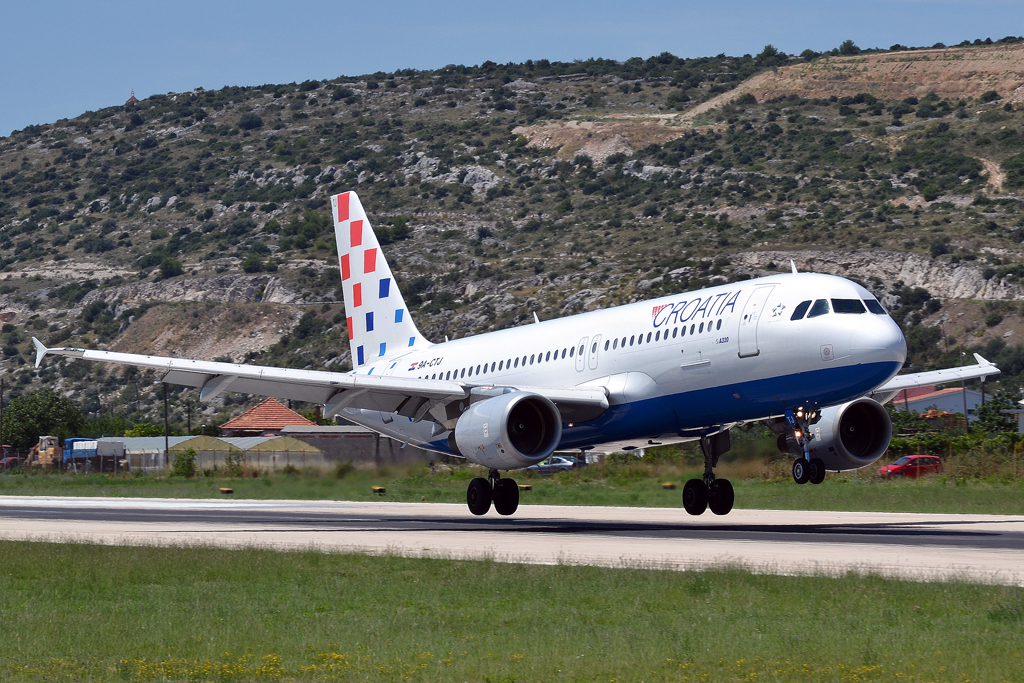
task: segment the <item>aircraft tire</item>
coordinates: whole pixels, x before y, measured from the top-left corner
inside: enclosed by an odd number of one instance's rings
[[[684,486],[682,497],[684,509],[691,515],[700,515],[704,513],[707,508],[709,494],[707,485],[701,479],[690,479]]]
[[[810,468],[809,479],[810,483],[816,485],[822,483],[826,476],[826,467],[824,461],[819,458],[815,458],[810,461]]]
[[[711,511],[716,515],[726,515],[732,510],[734,502],[734,491],[730,482],[725,479],[716,479],[709,487],[709,501],[708,505]]]
[[[495,510],[501,515],[506,516],[511,515],[516,512],[519,502],[519,489],[517,484],[514,480],[505,478],[506,479],[499,479],[495,484],[493,491],[493,502]]]
[[[801,485],[808,482],[810,473],[810,464],[804,458],[798,458],[794,461],[792,470],[793,478],[796,483]]]
[[[471,513],[478,516],[484,515],[489,511],[492,501],[492,493],[491,486],[488,480],[480,477],[473,479],[470,483],[467,490],[467,504]]]

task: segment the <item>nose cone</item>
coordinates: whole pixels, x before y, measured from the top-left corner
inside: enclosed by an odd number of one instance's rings
[[[863,324],[855,328],[851,335],[850,349],[853,356],[860,362],[894,362],[902,365],[906,359],[907,348],[905,339],[898,325],[888,316],[870,314],[870,318],[865,320]]]

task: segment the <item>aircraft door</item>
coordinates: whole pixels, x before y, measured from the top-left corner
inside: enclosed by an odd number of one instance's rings
[[[589,356],[588,337],[583,337],[578,344],[576,350],[576,370],[581,373],[586,367],[587,354]]]
[[[738,337],[739,343],[739,358],[757,356],[760,352],[757,339],[757,325],[767,299],[775,285],[756,287],[745,305],[740,320]]]
[[[599,334],[594,336],[591,343],[589,359],[589,368],[592,370],[596,370],[598,366],[600,347],[602,339],[602,335]]]

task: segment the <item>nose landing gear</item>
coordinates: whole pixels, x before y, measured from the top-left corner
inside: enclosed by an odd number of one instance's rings
[[[803,452],[802,457],[797,457],[793,464],[792,472],[794,481],[801,485],[809,482],[816,485],[824,481],[826,474],[826,466],[822,459],[815,457],[811,457],[810,444],[814,437],[811,426],[817,416],[817,412],[806,413],[802,410],[798,410],[796,414],[792,416],[797,426],[794,434]]]
[[[730,512],[734,503],[734,490],[729,480],[716,478],[713,469],[717,465],[720,455],[730,449],[730,442],[728,430],[711,436],[703,436],[700,441],[704,457],[705,471],[702,479],[690,479],[684,486],[682,497],[684,509],[691,515],[702,515],[708,507],[715,515],[724,515]]]
[[[480,477],[473,479],[470,483],[467,490],[467,504],[471,513],[478,516],[482,516],[488,512],[492,504],[499,515],[506,516],[511,515],[517,510],[519,502],[519,488],[514,479],[501,479],[497,470],[491,469],[487,479]]]

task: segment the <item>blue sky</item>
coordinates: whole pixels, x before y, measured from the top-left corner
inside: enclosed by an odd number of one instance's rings
[[[405,68],[428,69],[454,63],[473,64],[546,58],[553,60],[646,57],[666,51],[685,57],[755,54],[768,42],[791,54],[809,47],[822,52],[850,38],[863,47],[955,43],[965,39],[1024,35],[1024,3],[1019,0],[860,0],[856,2],[822,0],[606,1],[445,2],[373,2],[190,0],[162,1],[80,0],[5,0],[0,6],[0,137],[27,125],[74,117],[85,111],[123,103],[133,88],[138,96],[228,85],[255,85],[329,78]]]

